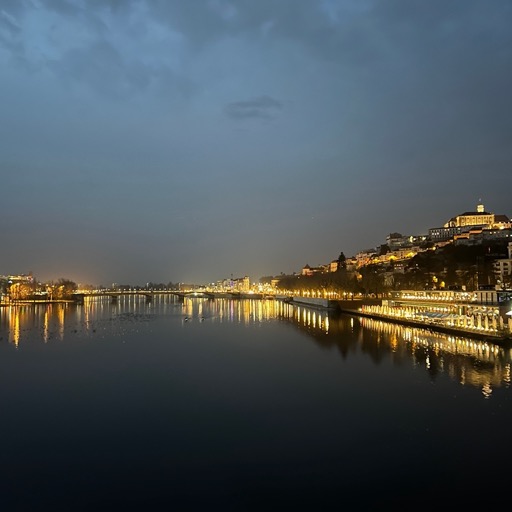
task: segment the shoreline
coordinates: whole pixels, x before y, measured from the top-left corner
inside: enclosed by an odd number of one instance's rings
[[[429,324],[412,320],[407,320],[389,316],[362,312],[355,310],[340,308],[339,312],[343,314],[347,314],[355,316],[365,317],[388,322],[442,333],[447,334],[478,339],[478,340],[506,346],[512,346],[512,337],[504,335],[476,331],[454,327],[444,326],[436,324]]]
[[[66,303],[77,304],[77,301],[72,299],[61,299],[57,300],[12,300],[9,302],[1,302],[0,307],[19,306],[39,304],[47,304]]]
[[[512,347],[512,335],[501,334],[489,332],[485,332],[473,330],[428,323],[375,313],[369,313],[360,311],[355,305],[361,305],[361,301],[345,301],[321,299],[308,299],[301,296],[298,301],[293,297],[281,298],[285,302],[298,306],[302,306],[314,309],[321,309],[327,311],[334,311],[341,314],[370,318],[376,320],[427,330],[460,337],[472,338],[506,347]],[[349,304],[354,307],[343,307]]]

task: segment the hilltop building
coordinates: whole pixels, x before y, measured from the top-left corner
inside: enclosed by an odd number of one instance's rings
[[[483,204],[479,202],[476,207],[476,211],[468,211],[451,218],[441,227],[433,228],[429,229],[429,237],[431,241],[436,242],[451,240],[463,240],[471,238],[471,235],[481,234],[482,232],[490,230],[496,235],[496,230],[512,229],[512,225],[511,221],[506,215],[487,212]],[[487,236],[489,239],[489,232]],[[490,236],[494,238],[497,236]]]
[[[483,204],[479,203],[476,208],[476,211],[471,211],[465,212],[450,219],[443,227],[459,227],[490,226],[494,223],[494,219],[495,215],[492,213],[486,212]]]

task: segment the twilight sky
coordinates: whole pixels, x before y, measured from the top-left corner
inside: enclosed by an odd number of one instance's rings
[[[382,244],[389,233],[424,234],[461,212],[473,210],[481,197],[487,210],[512,217],[512,2],[505,0],[0,0],[0,173],[2,194],[0,204],[0,275],[33,272],[39,281],[63,278],[90,284],[169,282],[203,283],[247,275],[255,282],[262,276],[299,271],[307,263],[314,266]]]

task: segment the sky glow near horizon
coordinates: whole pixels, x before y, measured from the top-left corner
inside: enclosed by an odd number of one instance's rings
[[[382,244],[389,233],[424,234],[461,212],[474,210],[480,198],[488,211],[512,217],[510,195],[511,173],[512,3],[507,0],[378,0],[205,0],[189,1],[139,0],[0,0],[0,46],[2,122],[0,126],[0,172],[2,177],[0,274],[34,273],[38,280],[65,278],[92,284],[167,282],[203,283],[247,275],[255,282],[262,276],[299,271],[306,264],[314,266]]]

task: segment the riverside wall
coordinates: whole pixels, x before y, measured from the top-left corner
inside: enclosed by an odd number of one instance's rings
[[[410,326],[411,327],[427,329],[445,334],[464,337],[469,337],[512,347],[512,338],[507,334],[499,333],[481,332],[468,329],[432,324],[374,313],[362,312],[360,308],[364,305],[382,305],[381,299],[375,299],[369,298],[350,300],[336,300],[316,298],[300,297],[275,297],[288,303],[316,308],[332,310],[336,312],[371,318],[387,322]]]
[[[380,305],[382,301],[378,299],[367,298],[363,299],[345,300],[334,299],[318,298],[295,296],[276,296],[277,299],[290,303],[299,305],[303,305],[316,308],[335,310],[353,313],[356,313],[362,305]]]
[[[290,303],[300,305],[304,305],[310,307],[323,309],[338,310],[338,301],[329,299],[321,298],[304,297],[296,296],[291,297],[287,297],[280,299]]]

